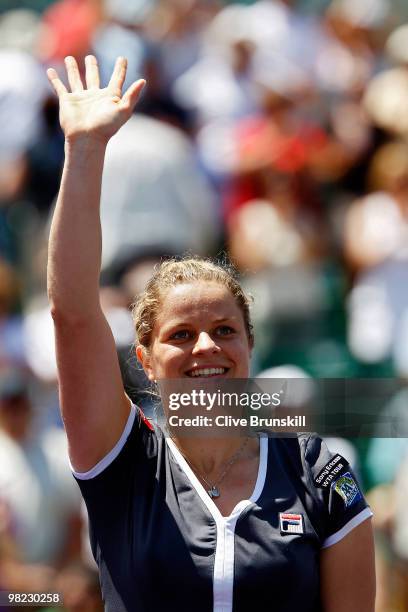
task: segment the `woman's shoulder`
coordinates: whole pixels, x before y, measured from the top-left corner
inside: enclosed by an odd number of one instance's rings
[[[267,437],[269,445],[276,447],[277,452],[284,452],[289,453],[295,456],[306,458],[311,461],[315,460],[320,454],[322,447],[322,438],[317,433],[311,432],[303,432],[286,435],[281,434],[277,435],[269,432],[262,432],[261,436]]]
[[[361,522],[371,517],[372,513],[365,499],[357,479],[348,461],[340,453],[329,450],[324,440],[317,433],[305,432],[290,437],[269,439],[269,444],[276,449],[280,460],[286,465],[286,470],[293,482],[302,482],[302,486],[297,489],[304,498],[304,502],[309,509],[310,515],[315,528],[322,538],[322,546],[326,547],[336,543]],[[313,501],[309,504],[308,499]]]
[[[329,478],[328,482],[335,477],[350,469],[349,462],[339,453],[329,450],[324,440],[316,432],[304,432],[286,437],[270,437],[269,444],[274,446],[278,454],[285,458],[300,471],[308,476],[315,486],[319,486],[321,482],[325,482],[324,476]]]
[[[72,469],[74,477],[79,481],[90,481],[102,476],[105,479],[112,475],[115,481],[118,471],[122,474],[136,468],[136,464],[140,465],[145,460],[151,459],[157,455],[163,443],[163,434],[160,428],[145,416],[141,408],[132,403],[130,413],[124,429],[119,439],[110,451],[92,468],[86,472],[78,472]]]

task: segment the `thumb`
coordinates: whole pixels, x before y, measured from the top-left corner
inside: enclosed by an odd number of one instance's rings
[[[135,107],[137,102],[144,87],[147,82],[143,79],[139,79],[139,80],[131,84],[123,96],[120,105],[121,109],[130,113],[132,112]]]

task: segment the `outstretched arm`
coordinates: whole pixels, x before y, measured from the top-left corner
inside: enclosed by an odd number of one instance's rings
[[[87,471],[109,452],[121,435],[129,412],[129,402],[124,394],[113,337],[99,305],[99,279],[101,258],[100,195],[105,150],[108,141],[130,117],[144,84],[142,80],[132,84],[123,96],[121,92],[126,73],[126,59],[118,58],[109,84],[106,88],[100,89],[98,68],[95,57],[86,57],[86,89],[82,83],[75,58],[68,57],[65,61],[71,93],[67,91],[54,69],[48,69],[48,76],[59,98],[61,126],[65,136],[65,161],[59,194],[51,228],[48,262],[48,293],[55,326],[57,357],[62,415],[68,437],[71,462],[77,471]]]

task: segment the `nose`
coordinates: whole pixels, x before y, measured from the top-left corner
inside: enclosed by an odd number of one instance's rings
[[[192,352],[195,354],[209,351],[212,352],[217,352],[220,350],[218,346],[211,336],[206,332],[202,331],[204,332],[200,332],[198,336]]]

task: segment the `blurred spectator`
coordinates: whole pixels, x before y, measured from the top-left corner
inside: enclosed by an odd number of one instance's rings
[[[343,95],[355,96],[361,94],[376,68],[378,60],[377,49],[378,32],[382,32],[386,29],[390,14],[391,6],[388,0],[362,0],[358,3],[347,0],[332,0],[325,14],[324,25],[326,39],[318,55],[318,60],[316,66],[316,73],[320,85],[324,90]]]
[[[39,41],[44,34],[41,24],[41,20],[38,14],[31,10],[23,9],[16,9],[5,12],[0,17],[0,46],[4,49],[15,49],[30,54],[36,54]]]
[[[161,257],[143,251],[141,257],[132,252],[130,261],[117,261],[117,267],[111,269],[100,289],[101,306],[113,333],[124,383],[127,392],[134,402],[142,407],[146,415],[150,417],[152,413],[152,402],[149,394],[144,393],[149,386],[148,380],[136,359],[134,346],[135,332],[130,311],[130,307],[138,293],[142,291],[155,263],[159,262]],[[53,391],[57,376],[54,329],[48,301],[44,294],[30,301],[27,305],[23,320],[23,333],[22,344],[27,364],[38,379],[44,383],[49,392],[44,394],[44,413],[48,410],[51,414],[43,414],[44,422],[55,421],[55,397]]]
[[[271,79],[266,76],[266,67],[255,73],[256,83],[262,91],[259,96],[260,113],[244,118],[235,125],[235,160],[231,168],[231,174],[225,190],[224,209],[229,232],[231,251],[242,269],[256,270],[268,266],[292,265],[319,258],[323,251],[322,233],[319,228],[319,204],[313,184],[308,176],[307,165],[327,148],[327,136],[318,126],[309,122],[300,114],[296,115],[297,102],[308,87],[307,80],[292,67],[295,74],[291,73],[288,67],[280,66],[281,78],[275,74]],[[285,80],[284,73],[294,78]]]
[[[251,81],[249,71],[254,47],[253,42],[243,26],[249,8],[232,4],[216,15],[204,35],[206,41],[195,64],[177,79],[174,84],[173,95],[179,104],[194,112],[197,124],[202,125],[211,120],[218,118],[236,118],[254,109],[254,104]]]
[[[23,333],[22,330],[22,320],[18,312],[20,305],[20,283],[16,272],[13,267],[0,257],[0,368],[6,364],[12,362],[24,363]]]
[[[104,20],[94,32],[91,45],[98,60],[101,81],[103,85],[108,83],[118,56],[126,56],[128,60],[128,66],[124,90],[133,82],[142,76],[149,79],[148,68],[148,62],[151,51],[149,43],[143,31],[143,24],[154,8],[156,0],[103,0],[102,5],[104,16]]]
[[[18,271],[25,275],[29,273],[33,244],[33,233],[36,226],[36,214],[33,205],[27,198],[31,172],[30,151],[42,138],[44,125],[43,106],[49,94],[49,87],[43,71],[37,61],[29,54],[19,50],[9,49],[0,49],[0,131],[2,135],[0,142],[0,256],[19,267]],[[26,276],[21,286],[25,287]]]
[[[101,18],[101,4],[99,0],[61,0],[53,3],[45,12],[43,16],[44,34],[40,43],[39,54],[42,60],[48,64],[59,65],[65,56],[70,55],[77,57],[81,65],[84,57],[90,50],[93,33]]]
[[[408,54],[407,50],[408,34],[408,24],[403,24],[396,28],[390,35],[385,45],[385,51],[391,60],[396,63],[404,66],[408,66]]]
[[[142,247],[148,250],[165,244],[177,254],[190,249],[198,253],[210,253],[216,248],[219,235],[219,223],[217,215],[215,195],[195,161],[191,144],[180,130],[148,117],[136,114],[110,142],[107,150],[102,187],[101,210],[103,241],[103,269],[128,256],[131,251],[140,252]]]
[[[149,38],[156,43],[158,54],[157,58],[160,86],[164,93],[171,87],[177,78],[195,64],[199,56],[203,42],[203,35],[210,19],[216,12],[219,4],[214,0],[163,0],[157,3],[156,9],[152,13],[146,24],[146,32]]]
[[[369,269],[360,276],[350,294],[349,301],[349,315],[348,338],[350,349],[360,361],[367,363],[376,363],[392,358],[395,370],[401,375],[406,375],[408,371],[407,339],[408,327],[408,268],[406,259],[390,259]]]
[[[2,135],[0,143],[0,204],[6,201],[15,199],[20,193],[26,176],[27,166],[26,153],[39,136],[42,126],[41,107],[49,90],[43,71],[38,64],[30,55],[20,51],[10,50],[0,50],[0,131]]]
[[[393,142],[385,145],[376,152],[370,168],[369,180],[372,187],[379,190],[351,204],[346,219],[345,248],[350,266],[360,271],[350,296],[350,313],[349,340],[352,351],[364,362],[377,362],[392,357],[396,371],[405,376],[408,371],[408,353],[406,349],[408,326],[408,293],[404,290],[407,281],[408,235],[407,205],[408,201],[408,145],[402,142]]]
[[[368,187],[374,191],[363,198],[357,200],[351,204],[347,212],[345,230],[345,253],[348,262],[353,270],[360,270],[380,263],[391,257],[401,258],[408,254],[408,144],[401,141],[393,141],[384,145],[376,151],[372,159],[368,174]]]
[[[365,108],[374,124],[394,135],[406,137],[408,131],[408,122],[406,114],[406,109],[408,101],[408,70],[404,67],[396,67],[381,73],[374,77],[366,90],[364,100]]]
[[[80,532],[79,509],[79,492],[69,470],[65,436],[62,430],[50,429],[38,432],[33,429],[33,411],[24,374],[18,370],[1,371],[0,385],[0,497],[9,507],[12,519],[13,533],[22,562],[29,563],[38,563],[55,567],[63,565],[79,554],[79,536]]]
[[[408,63],[405,49],[407,40],[407,26],[401,26],[391,33],[386,43],[385,48],[389,58],[396,66],[381,72],[372,79],[365,92],[364,101],[365,108],[374,124],[392,134],[405,137],[408,132],[408,125],[406,117],[406,106],[408,98]]]

